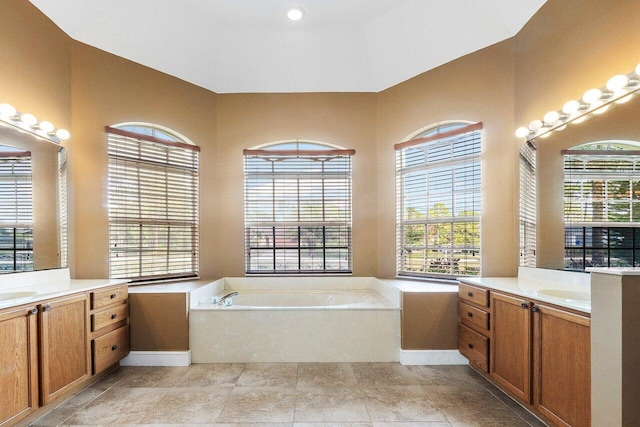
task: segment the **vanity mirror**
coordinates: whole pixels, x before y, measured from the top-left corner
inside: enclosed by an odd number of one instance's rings
[[[550,132],[548,138],[536,138],[532,141],[535,146],[536,216],[536,267],[579,270],[592,265],[605,266],[631,266],[640,263],[640,171],[632,157],[640,154],[640,96],[636,95],[622,104],[611,104],[606,113],[590,115],[583,123],[569,125],[561,132]],[[565,177],[565,160],[572,156],[581,160],[580,171],[567,181]],[[570,216],[565,211],[565,201],[573,203]],[[624,148],[625,154],[619,155]]]
[[[67,267],[66,240],[66,156],[65,149],[59,145],[33,136],[10,127],[0,127],[0,273],[8,273],[18,271],[28,271]]]

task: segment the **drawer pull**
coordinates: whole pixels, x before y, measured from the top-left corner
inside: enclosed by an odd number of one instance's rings
[[[537,312],[539,311],[538,307],[534,305],[534,306],[531,307],[532,312]]]
[[[51,310],[51,306],[47,304],[47,305],[44,306],[43,309],[44,312],[49,311]]]
[[[473,317],[473,313],[469,312],[467,313],[468,317],[471,317],[469,318]]]
[[[117,318],[117,314],[112,314],[111,317],[112,320]]]
[[[115,299],[117,296],[117,294],[111,294],[110,297],[110,299]]]
[[[472,292],[468,292],[467,295],[469,297],[473,297],[473,293]]]
[[[111,348],[112,352],[113,351],[117,350],[118,346],[117,345],[113,345]]]
[[[469,343],[468,346],[468,348],[473,349],[473,344]]]
[[[528,304],[523,302],[522,304],[521,302],[521,306],[523,309],[527,309],[528,308]]]
[[[28,315],[36,315],[38,312],[37,308],[32,308],[34,309],[29,310]]]

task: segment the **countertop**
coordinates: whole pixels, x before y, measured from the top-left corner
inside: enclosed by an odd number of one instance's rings
[[[427,293],[431,292],[436,293],[446,293],[450,292],[454,293],[458,293],[458,287],[456,282],[449,282],[451,283],[425,280],[419,280],[401,279],[395,278],[397,279],[378,279],[381,281],[402,292],[408,293],[412,292],[421,293]]]
[[[556,297],[541,293],[541,291],[552,290],[556,290],[576,292],[582,294],[586,293],[590,294],[590,286],[571,284],[535,279],[528,277],[479,277],[475,278],[466,277],[458,279],[460,282],[489,288],[497,291],[501,291],[520,296],[526,298],[530,298],[541,302],[545,302],[586,313],[591,313],[591,301]]]

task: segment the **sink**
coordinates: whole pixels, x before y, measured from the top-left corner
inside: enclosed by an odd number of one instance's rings
[[[14,304],[29,300],[39,293],[35,291],[19,291],[17,292],[0,292],[0,304],[5,305]]]
[[[591,302],[591,296],[590,292],[574,290],[554,289],[545,289],[537,291],[537,295],[548,297],[558,298],[570,301]]]

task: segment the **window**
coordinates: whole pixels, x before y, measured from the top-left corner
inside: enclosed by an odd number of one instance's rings
[[[66,150],[61,147],[58,152],[58,166],[59,178],[58,182],[59,188],[59,208],[60,216],[59,220],[60,228],[60,267],[68,267],[68,193],[67,186],[68,182],[67,167],[67,157]]]
[[[520,260],[519,265],[526,267],[536,267],[536,163],[536,155],[535,148],[532,143],[528,142],[520,147],[519,162],[519,174],[520,178],[519,187],[519,195],[520,201],[519,205],[520,245]]]
[[[295,274],[352,273],[351,216],[351,157],[356,151],[336,148],[322,144],[307,142],[276,143],[259,149],[244,150],[245,186],[245,256],[247,274]]]
[[[397,274],[403,276],[445,276],[480,275],[481,168],[480,163],[482,124],[448,123],[436,126],[408,141],[396,144],[397,242]]]
[[[640,143],[625,141],[602,141],[578,146],[564,152],[564,172],[565,270],[583,270],[587,267],[619,267],[640,266]]]
[[[33,202],[31,153],[8,147],[2,145],[0,153],[0,272],[29,271],[34,270],[33,253]]]
[[[126,124],[115,127],[107,127],[109,167],[108,195],[109,207],[110,278],[127,278],[133,281],[143,281],[190,277],[198,276],[198,170],[199,148],[174,132],[151,125]]]

